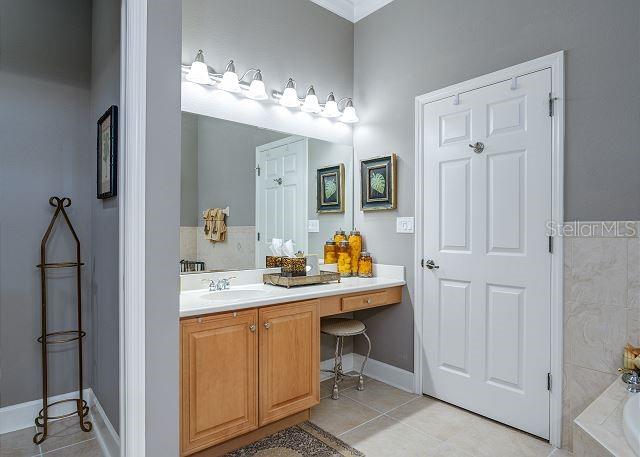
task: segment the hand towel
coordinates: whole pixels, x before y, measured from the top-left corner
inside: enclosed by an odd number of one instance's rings
[[[214,243],[217,242],[221,242],[226,240],[226,234],[227,228],[224,220],[225,216],[220,208],[210,208],[203,212],[205,238]]]

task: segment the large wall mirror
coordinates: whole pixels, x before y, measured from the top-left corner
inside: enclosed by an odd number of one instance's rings
[[[353,225],[353,147],[215,118],[182,112],[182,150],[180,255],[183,262],[199,262],[198,266],[186,268],[208,271],[218,271],[262,268],[265,264],[265,256],[270,254],[269,246],[273,238],[293,241],[296,251],[322,256],[324,242],[338,229],[349,230]],[[225,217],[226,235],[224,241],[218,241],[204,230],[207,210],[227,210]]]

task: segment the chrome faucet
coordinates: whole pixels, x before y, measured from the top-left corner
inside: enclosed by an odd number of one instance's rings
[[[235,277],[227,277],[229,278],[211,279],[209,285],[209,291],[213,292],[214,291],[220,291],[229,289],[231,285],[230,283],[232,279],[235,279]]]

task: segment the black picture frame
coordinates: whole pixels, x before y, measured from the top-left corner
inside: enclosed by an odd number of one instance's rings
[[[107,199],[117,196],[118,127],[118,106],[112,105],[99,119],[97,123],[97,199]]]
[[[393,210],[397,208],[397,157],[395,153],[388,156],[378,157],[361,161],[361,207],[362,211],[372,211]]]
[[[344,164],[338,164],[338,165],[317,169],[316,188],[317,213],[344,213],[344,185],[345,177]],[[332,189],[328,193],[327,189]]]

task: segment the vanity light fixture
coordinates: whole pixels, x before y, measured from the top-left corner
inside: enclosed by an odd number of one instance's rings
[[[321,111],[321,107],[318,101],[313,85],[311,85],[308,90],[302,106],[301,105],[301,110],[305,112],[312,113],[318,113]]]
[[[279,100],[279,104],[288,108],[296,108],[300,106],[300,102],[297,95],[295,81],[290,77],[287,83],[286,82],[285,88]]]
[[[333,92],[330,92],[328,96],[326,101],[325,106],[320,115],[327,118],[335,118],[341,116],[341,112],[339,111],[337,103]]]
[[[239,78],[235,70],[235,66],[233,60],[230,60],[225,69],[225,71],[222,76],[222,80],[217,87],[228,92],[237,93],[241,91],[239,82]]]
[[[342,116],[340,117],[340,121],[346,123],[355,123],[359,121],[359,119],[356,114],[356,111],[354,107],[353,102],[351,98],[347,98],[344,110]]]
[[[248,90],[247,97],[256,100],[265,100],[268,98],[260,69],[255,69],[254,74],[251,83]]]
[[[196,83],[206,85],[210,85],[214,82],[210,79],[208,67],[204,60],[203,50],[199,50],[186,76],[186,80]]]

